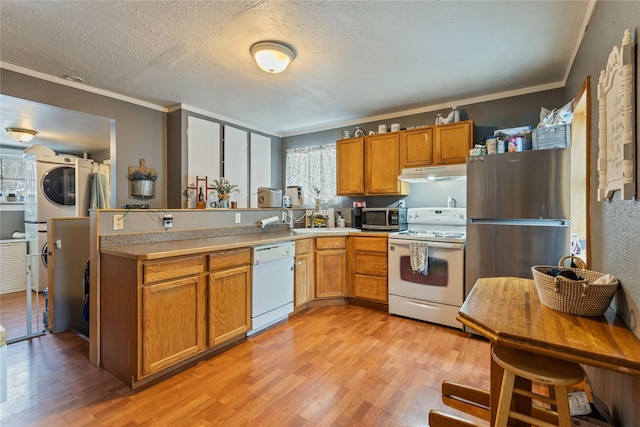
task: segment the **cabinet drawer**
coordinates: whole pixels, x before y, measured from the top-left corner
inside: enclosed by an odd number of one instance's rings
[[[296,248],[296,255],[301,254],[303,254],[311,252],[313,248],[313,239],[310,238],[308,239],[295,240]]]
[[[356,252],[354,262],[356,274],[363,274],[387,278],[387,255],[379,253],[368,253]]]
[[[223,251],[211,253],[209,256],[209,271],[218,270],[243,265],[247,265],[251,263],[251,254],[249,248],[243,248],[243,249]]]
[[[316,244],[316,250],[331,249],[346,249],[346,237],[316,237],[315,246]]]
[[[386,278],[357,275],[355,275],[354,292],[354,297],[366,299],[384,303],[387,303],[388,299],[387,280]]]
[[[203,269],[203,258],[200,256],[194,257],[164,260],[155,262],[148,262],[143,265],[143,284],[182,277],[202,273]]]
[[[387,238],[371,237],[353,237],[354,241],[354,250],[359,251],[365,251],[374,252],[387,253]]]

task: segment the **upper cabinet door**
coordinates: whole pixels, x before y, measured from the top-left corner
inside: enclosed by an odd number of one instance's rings
[[[473,121],[463,121],[434,127],[434,164],[461,164],[466,163],[466,158],[469,154],[469,150],[473,147],[474,142]]]
[[[250,138],[250,191],[251,195],[250,200],[250,208],[258,208],[257,195],[257,187],[271,187],[271,138],[259,134],[251,133]]]
[[[433,127],[424,128],[400,132],[400,168],[408,168],[428,166],[433,164]]]
[[[224,177],[228,179],[231,184],[238,185],[239,192],[234,192],[230,194],[230,201],[237,201],[237,208],[248,208],[248,132],[230,126],[224,125]]]
[[[364,137],[350,139],[340,140],[336,141],[336,161],[337,165],[336,176],[337,187],[336,194],[344,196],[349,195],[364,195]]]
[[[221,145],[220,130],[220,124],[190,116],[189,115],[187,123],[187,157],[188,161],[187,164],[188,186],[204,185],[204,181],[196,183],[196,178],[201,179],[207,177],[209,181],[220,176],[220,150]],[[195,208],[195,204],[197,193],[195,193],[188,200],[186,208]]]
[[[400,174],[399,132],[392,132],[392,133],[370,136],[365,138],[365,194],[369,195],[382,194],[396,194],[407,193],[409,186],[397,179]],[[406,191],[401,190],[401,185],[406,186]]]

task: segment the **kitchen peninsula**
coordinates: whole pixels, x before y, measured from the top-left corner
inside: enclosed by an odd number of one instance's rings
[[[153,241],[165,237],[162,233],[138,233],[104,236],[99,239],[100,291],[99,349],[101,366],[125,383],[134,388],[167,375],[199,359],[216,354],[245,339],[251,327],[251,246],[291,240],[300,245],[301,253],[296,255],[295,311],[302,311],[310,301],[322,299],[324,304],[347,303],[350,295],[381,307],[386,303],[386,279],[381,288],[367,293],[355,293],[348,289],[347,249],[350,236],[349,230],[332,232],[329,236],[321,232],[300,234],[290,232],[284,223],[273,227],[274,231],[257,231],[251,226],[238,228],[234,234],[195,238],[177,238],[173,240]],[[373,242],[374,247],[386,247],[386,233],[365,233],[357,232],[358,250],[362,250],[363,241]],[[206,235],[206,230],[185,230],[175,236]],[[337,283],[341,283],[339,292],[325,292]],[[326,267],[315,269],[315,262],[320,262]],[[314,270],[323,271],[322,275],[313,275]],[[219,227],[218,232],[234,232]],[[341,242],[341,249],[337,250],[335,245]]]

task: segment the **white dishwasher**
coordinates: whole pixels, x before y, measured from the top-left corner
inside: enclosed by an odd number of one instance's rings
[[[271,325],[287,318],[288,314],[293,311],[295,242],[291,241],[281,242],[256,246],[252,247],[252,329],[246,334],[250,336]]]

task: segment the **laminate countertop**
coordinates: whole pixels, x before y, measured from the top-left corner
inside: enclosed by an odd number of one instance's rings
[[[288,231],[280,231],[231,235],[193,239],[189,239],[121,245],[104,246],[100,247],[100,253],[139,260],[152,260],[178,256],[191,255],[222,250],[235,249],[290,240],[297,240],[314,237],[332,237],[354,235],[352,236],[385,237],[390,233],[382,232],[351,232],[347,231],[343,233],[335,231],[328,233],[319,232],[313,233],[298,234]]]

